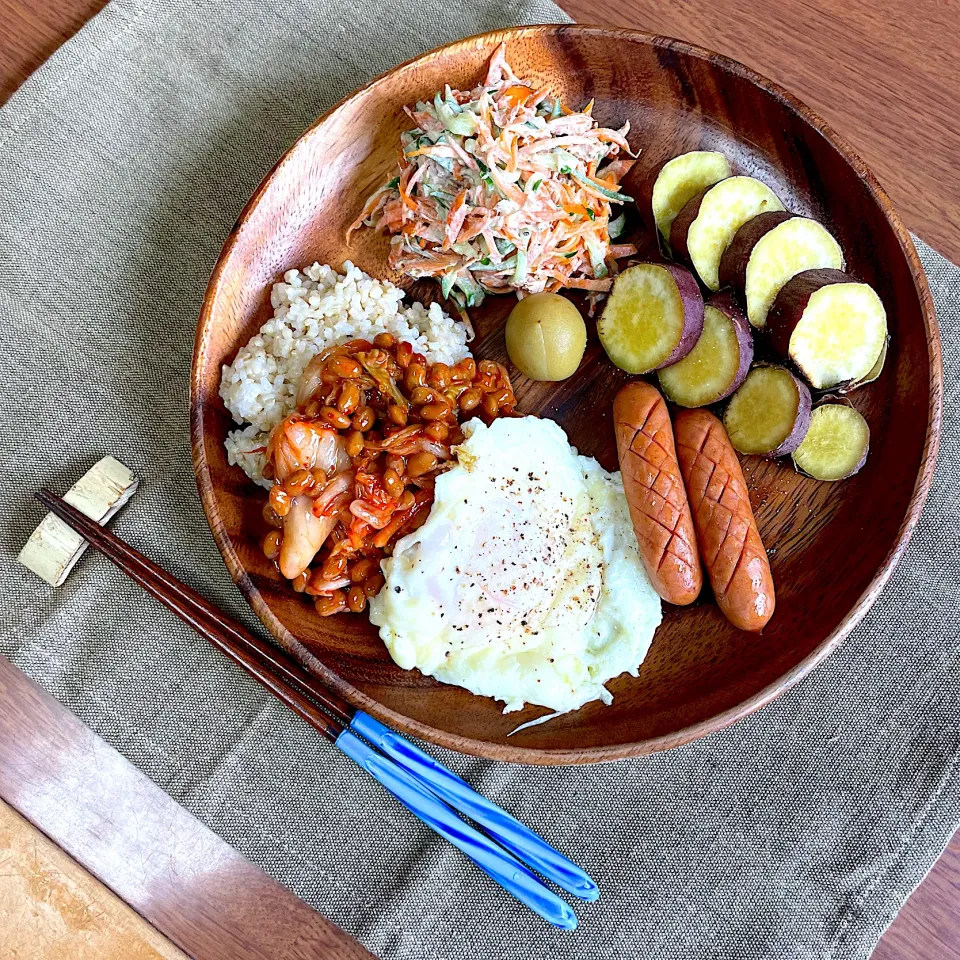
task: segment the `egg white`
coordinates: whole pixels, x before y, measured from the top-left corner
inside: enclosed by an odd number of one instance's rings
[[[577,455],[559,425],[545,418],[498,418],[489,427],[475,419],[464,426],[466,441],[458,449],[458,465],[438,477],[434,504],[425,525],[398,542],[392,556],[381,563],[387,583],[370,605],[370,618],[397,664],[504,702],[507,713],[532,702],[562,714],[595,699],[613,700],[603,684],[626,671],[636,675],[661,619],[660,599],[651,586],[640,559],[619,474],[606,473],[594,459]]]

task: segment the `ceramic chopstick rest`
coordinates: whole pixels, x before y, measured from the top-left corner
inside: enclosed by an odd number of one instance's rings
[[[98,462],[77,481],[64,496],[64,500],[98,523],[105,524],[129,501],[140,483],[129,468],[111,456],[106,456]],[[52,586],[61,586],[89,544],[83,538],[52,513],[48,513],[31,535],[18,556],[18,561]]]

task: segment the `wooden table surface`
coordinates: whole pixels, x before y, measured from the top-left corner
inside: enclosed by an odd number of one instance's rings
[[[784,85],[827,119],[872,167],[910,228],[954,261],[960,261],[960,115],[956,105],[960,82],[960,11],[952,0],[614,0],[560,0],[567,12],[578,21],[636,28],[701,44],[738,59]],[[0,798],[18,810],[188,954],[201,960],[282,960],[302,957],[350,960],[370,955],[225,845],[0,657]],[[960,960],[960,833],[882,939],[873,960]],[[104,0],[0,0],[0,102],[4,101],[42,60],[104,5]]]
[[[63,851],[5,804],[0,801],[0,936],[8,957],[41,960],[190,960],[185,955]],[[38,956],[37,943],[43,944],[42,956]]]

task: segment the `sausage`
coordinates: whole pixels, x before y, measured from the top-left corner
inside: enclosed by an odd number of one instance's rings
[[[617,445],[625,492],[642,560],[654,589],[664,600],[677,605],[691,604],[700,593],[703,579],[692,516],[677,460],[673,432],[664,399],[654,387],[642,380],[624,386],[616,396],[613,407]]]
[[[767,555],[758,530],[738,457],[720,420],[704,409],[689,409],[677,414],[674,424],[678,457],[693,513],[701,557],[707,569],[718,606],[732,625],[746,631],[760,631],[772,617],[775,606],[774,585]]]

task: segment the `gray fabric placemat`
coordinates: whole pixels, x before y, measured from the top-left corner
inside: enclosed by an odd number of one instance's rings
[[[143,477],[140,493],[115,523],[119,533],[251,626],[254,622],[216,552],[195,492],[188,447],[188,375],[196,316],[212,263],[243,202],[281,152],[317,114],[370,76],[440,42],[504,24],[564,19],[546,0],[412,0],[385,17],[374,0],[115,1],[35,75],[0,113],[0,336],[4,353],[0,591],[4,612],[0,650],[229,842],[384,958],[779,958],[866,958],[879,935],[943,847],[960,819],[960,662],[958,608],[960,270],[921,244],[943,330],[947,397],[941,459],[928,504],[907,554],[880,600],[848,641],[804,682],[759,713],[726,731],[663,755],[589,769],[527,769],[444,755],[472,783],[576,856],[600,883],[602,900],[579,910],[582,925],[573,935],[551,931],[430,834],[336,752],[104,562],[91,554],[55,593],[26,574],[12,559],[41,514],[28,493],[44,482],[62,490],[104,452],[118,455]]]

